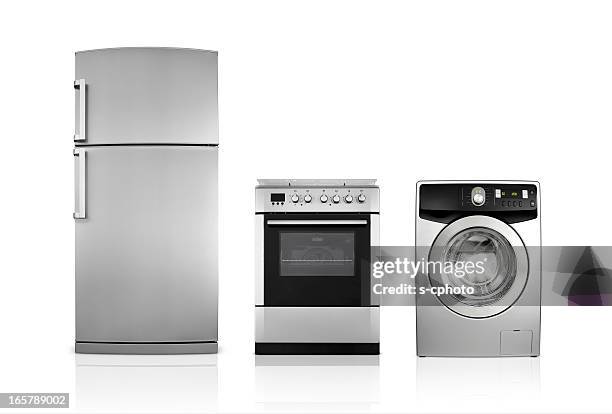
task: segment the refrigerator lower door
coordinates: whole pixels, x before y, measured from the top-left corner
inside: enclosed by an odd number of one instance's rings
[[[75,176],[85,180],[85,185],[76,184],[77,199],[85,198],[85,210],[76,215],[76,351],[88,353],[196,353],[217,352],[218,265],[218,184],[217,175],[218,147],[165,146],[79,147],[77,157],[85,157],[85,162],[75,162],[75,168],[84,169]]]

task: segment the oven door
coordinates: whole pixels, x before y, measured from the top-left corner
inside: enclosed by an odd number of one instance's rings
[[[314,306],[325,307],[340,306],[353,307],[370,305],[370,214],[266,214],[264,218],[264,306]]]

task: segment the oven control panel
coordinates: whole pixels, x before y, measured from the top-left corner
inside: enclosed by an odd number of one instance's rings
[[[256,212],[379,212],[379,187],[327,187],[323,188],[313,187],[277,188],[257,187],[256,192]]]

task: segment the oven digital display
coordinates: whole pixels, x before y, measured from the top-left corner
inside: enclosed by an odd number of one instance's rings
[[[271,202],[285,202],[285,194],[283,193],[272,193],[271,196]]]

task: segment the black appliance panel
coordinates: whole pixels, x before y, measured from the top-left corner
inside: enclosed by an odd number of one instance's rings
[[[476,214],[485,214],[499,219],[508,223],[515,223],[530,220],[537,217],[537,187],[532,184],[460,183],[447,183],[443,184],[421,184],[419,191],[419,218],[444,223],[449,223],[459,218]],[[484,190],[485,199],[483,205],[476,205],[473,201],[473,195],[474,189],[479,187]]]

